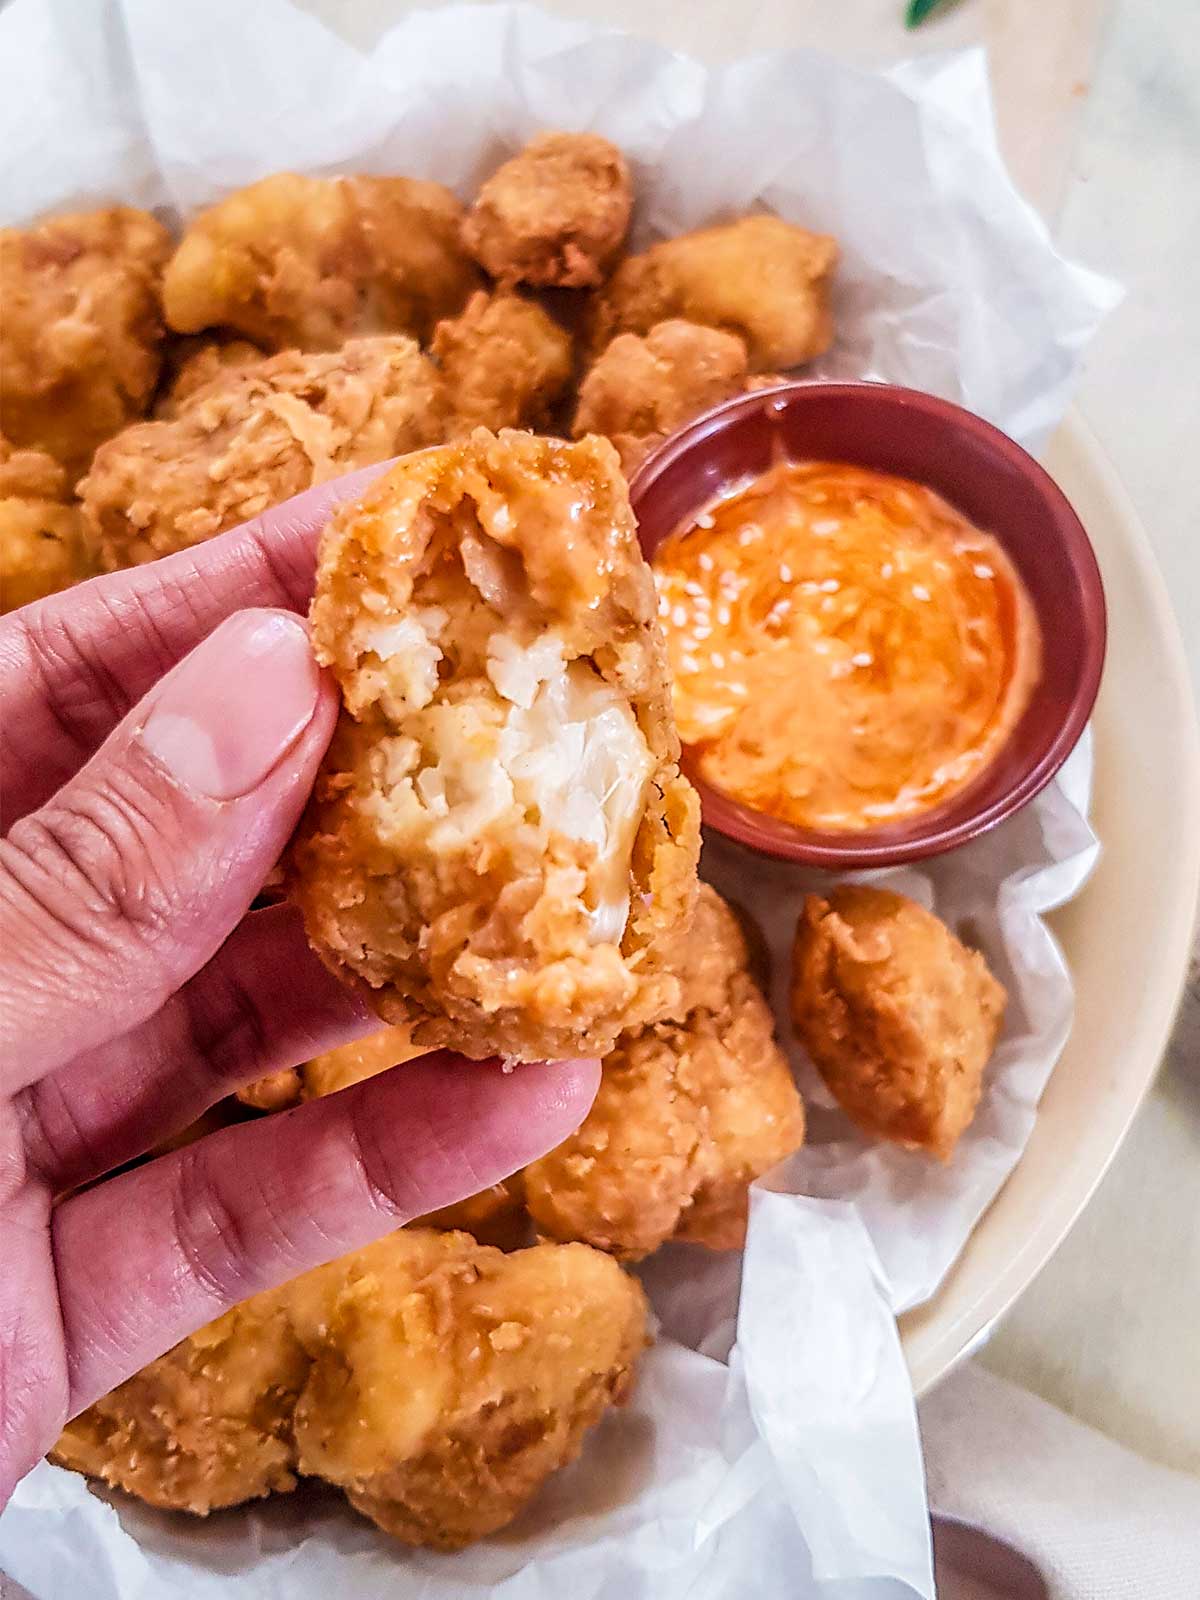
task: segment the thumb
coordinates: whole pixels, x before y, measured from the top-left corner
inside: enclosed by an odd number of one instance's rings
[[[336,719],[336,691],[314,662],[304,622],[288,612],[259,610],[232,615],[184,659],[130,712],[86,766],[41,808],[15,823],[0,848],[0,1071],[11,1091],[146,1019],[214,954],[247,909],[298,820]]]

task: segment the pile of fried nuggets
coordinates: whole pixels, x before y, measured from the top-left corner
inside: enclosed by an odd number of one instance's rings
[[[193,218],[177,246],[153,217],[121,206],[0,233],[0,583],[9,609],[81,579],[188,548],[325,479],[397,456],[405,458],[329,524],[311,614],[315,650],[342,690],[340,723],[284,872],[316,950],[389,1024],[372,1038],[247,1087],[240,1098],[263,1112],[337,1091],[435,1046],[515,1061],[593,1054],[604,1058],[599,1097],[576,1135],[508,1181],[237,1308],[170,1351],[67,1426],[53,1459],[163,1506],[205,1513],[323,1477],[382,1528],[409,1543],[454,1549],[507,1524],[630,1384],[646,1335],[645,1298],[623,1267],[675,1238],[722,1250],[743,1242],[750,1184],[803,1142],[804,1112],[758,982],[742,917],[697,878],[699,807],[682,774],[651,574],[640,553],[624,480],[663,437],[705,407],[812,359],[829,346],[835,242],[769,216],[751,216],[625,254],[633,187],[621,152],[595,135],[544,133],[499,169],[467,210],[440,185],[402,178],[274,175]],[[795,1028],[845,1109],[868,1131],[947,1158],[972,1115],[1005,1000],[983,962],[922,907],[878,889],[843,888],[806,902],[795,948]]]

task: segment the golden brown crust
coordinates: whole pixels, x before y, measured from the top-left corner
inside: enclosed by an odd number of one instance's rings
[[[81,511],[68,492],[66,471],[52,456],[35,449],[15,449],[0,435],[0,612],[7,612],[61,590],[89,575],[91,567],[85,544]]]
[[[574,438],[593,432],[608,437],[617,449],[627,477],[631,476],[647,455],[672,432],[709,407],[742,391],[746,381],[747,354],[744,342],[736,336],[677,318],[656,324],[645,336],[629,333],[614,337],[587,372],[581,385],[572,430]]]
[[[599,284],[619,253],[628,229],[632,206],[632,185],[628,167],[620,151],[608,141],[594,134],[550,132],[539,135],[495,172],[482,187],[462,229],[465,246],[494,278],[506,286],[521,283],[542,287],[585,287]]]
[[[839,252],[834,238],[813,234],[773,216],[757,215],[663,241],[623,262],[596,301],[592,347],[599,352],[621,331],[646,334],[658,323],[670,318],[682,318],[740,336],[747,347],[751,371],[795,367],[826,351],[835,333],[828,292]]]
[[[802,912],[794,952],[793,1012],[797,1032],[840,1106],[866,1132],[947,1159],[976,1111],[983,1075],[1002,1023],[1007,995],[978,952],[967,949],[934,914],[897,893],[863,886],[841,886],[825,898],[809,895]]]
[[[524,1170],[526,1206],[538,1230],[546,1237],[581,1240],[627,1259],[639,1259],[673,1236],[719,1248],[735,1248],[744,1241],[750,1182],[800,1146],[804,1131],[803,1106],[774,1037],[770,1011],[747,970],[748,952],[737,918],[711,887],[703,884],[692,928],[677,941],[672,961],[684,984],[672,1018],[625,1035],[604,1062],[599,1094],[582,1127],[559,1147]]]
[[[80,487],[87,527],[105,571],[136,564],[201,542],[318,483],[416,447],[441,434],[438,375],[410,338],[396,336],[354,340],[332,354],[305,355],[292,351],[234,370],[207,383],[180,405],[174,419],[136,424],[101,447]]]
[[[604,1256],[577,1245],[538,1247],[509,1255],[477,1246],[463,1235],[405,1231],[359,1253],[350,1271],[337,1267],[325,1281],[312,1273],[292,1303],[300,1339],[314,1338],[314,1366],[294,1419],[300,1467],[342,1486],[355,1507],[405,1543],[455,1549],[506,1525],[553,1471],[578,1456],[584,1433],[628,1394],[645,1336],[645,1301],[640,1287]]]
[[[267,349],[332,350],[349,337],[381,333],[406,333],[425,342],[438,319],[457,313],[481,279],[459,242],[463,210],[451,192],[438,184],[405,178],[344,177],[318,178],[280,172],[234,193],[194,217],[166,270],[162,294],[167,321],[175,330],[191,334],[216,325],[233,329]]]
[[[0,428],[14,445],[46,451],[66,467],[71,481],[82,471],[96,446],[146,410],[157,380],[162,332],[159,313],[159,283],[171,243],[167,232],[150,214],[127,207],[58,216],[26,229],[0,229]]]
[[[495,431],[506,427],[537,428],[545,424],[570,381],[573,364],[571,336],[535,302],[513,294],[481,292],[473,296],[459,317],[438,323],[430,348],[441,374],[446,400],[449,438],[461,437],[480,425]]]
[[[645,1338],[646,1303],[640,1287],[610,1260],[580,1245],[542,1246],[508,1255],[478,1245],[464,1234],[407,1228],[238,1308],[189,1338],[69,1424],[52,1454],[57,1463],[100,1478],[155,1505],[199,1513],[296,1486],[296,1473],[319,1476],[343,1488],[351,1502],[383,1529],[410,1544],[455,1549],[506,1525],[555,1470],[577,1457],[586,1431],[628,1394]]]
[[[101,1479],[155,1506],[201,1514],[296,1487],[292,1415],[311,1363],[293,1332],[278,1290],[236,1308],[176,1346],[68,1424],[50,1456],[57,1464]]]
[[[261,363],[266,357],[266,352],[248,340],[234,337],[176,336],[171,338],[166,348],[160,396],[154,407],[154,416],[160,420],[173,418],[185,403],[202,389],[236,371]]]
[[[323,539],[312,617],[315,650],[341,684],[345,709],[291,854],[292,887],[314,946],[335,972],[359,979],[386,1020],[413,1022],[416,1044],[447,1045],[470,1055],[554,1059],[607,1052],[621,1028],[671,1006],[679,984],[660,968],[664,938],[691,914],[699,840],[696,796],[681,776],[651,582],[611,446],[595,440],[571,444],[509,432],[496,437],[480,430],[464,443],[411,456],[333,518]]]

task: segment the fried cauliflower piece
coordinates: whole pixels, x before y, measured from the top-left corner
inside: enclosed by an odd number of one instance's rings
[[[603,1063],[600,1091],[588,1116],[574,1136],[524,1170],[525,1203],[537,1229],[544,1237],[581,1240],[625,1259],[640,1259],[674,1236],[721,1249],[744,1243],[750,1183],[803,1143],[804,1111],[786,1062],[774,1040],[771,1012],[747,969],[748,949],[736,916],[715,891],[703,884],[691,931],[679,941],[673,958],[684,985],[680,1003],[670,1019],[624,1035]]]
[[[897,893],[863,886],[840,886],[826,898],[810,894],[801,913],[794,951],[793,1015],[797,1032],[841,1108],[867,1133],[948,1159],[975,1113],[984,1072],[1001,1027],[1007,996],[979,953],[967,949],[934,914]]]
[[[57,1464],[100,1479],[155,1506],[202,1514],[296,1487],[292,1415],[310,1370],[310,1357],[294,1335],[282,1291],[275,1290],[242,1304],[180,1343],[67,1424],[50,1457]]]
[[[182,406],[200,390],[232,373],[262,362],[267,353],[248,340],[230,337],[208,338],[201,336],[178,337],[168,349],[164,361],[163,388],[153,414],[160,419],[174,417]]]
[[[739,336],[676,318],[656,324],[644,337],[630,332],[614,338],[587,372],[580,387],[572,431],[574,438],[595,432],[609,438],[617,450],[627,477],[631,477],[643,460],[671,433],[705,409],[744,390],[747,376],[747,350]]]
[[[65,469],[50,455],[35,449],[15,449],[0,435],[0,612],[10,611],[68,587],[89,574],[90,566],[83,537],[81,512],[68,493]]]
[[[155,1505],[199,1514],[295,1486],[297,1474],[319,1476],[344,1489],[350,1502],[385,1531],[410,1544],[456,1549],[506,1525],[552,1473],[578,1456],[585,1433],[628,1394],[645,1339],[646,1304],[640,1286],[609,1259],[580,1245],[540,1246],[509,1255],[478,1245],[464,1234],[407,1228],[237,1308],[186,1340],[67,1425],[51,1457],[59,1464],[99,1478]]]
[[[823,353],[833,341],[834,323],[828,296],[839,250],[833,237],[814,234],[774,216],[756,215],[663,241],[623,261],[597,300],[593,326],[593,348],[600,351],[620,332],[646,334],[663,320],[681,318],[739,336],[746,344],[751,371],[796,367]]]
[[[333,517],[323,537],[311,617],[317,659],[332,668],[343,693],[343,713],[291,853],[290,879],[314,947],[335,973],[359,982],[384,1020],[413,1021],[416,1044],[526,1060],[606,1053],[621,1028],[667,1011],[678,998],[679,981],[662,967],[667,935],[691,914],[699,840],[697,797],[681,775],[653,587],[611,445],[594,439],[572,444],[519,433],[478,431],[466,442],[411,456]]]
[[[571,337],[538,304],[514,294],[475,294],[459,317],[438,323],[430,350],[441,371],[448,412],[449,437],[468,435],[477,425],[496,431],[505,427],[536,428],[544,424],[571,380],[573,362]]]
[[[159,284],[171,243],[167,232],[150,214],[124,206],[54,217],[27,229],[0,229],[0,429],[14,445],[44,451],[63,464],[72,483],[85,467],[96,446],[147,409],[158,377],[162,331],[159,312]]]
[[[80,487],[86,525],[106,571],[137,564],[201,542],[324,480],[412,449],[441,435],[440,392],[436,371],[410,338],[398,336],[354,340],[332,354],[304,355],[291,350],[208,383],[183,403],[174,419],[136,424],[101,447]]]
[[[502,166],[484,184],[462,227],[464,244],[491,276],[507,287],[519,282],[540,287],[585,287],[600,284],[620,252],[628,230],[633,198],[629,169],[620,151],[606,139],[587,133],[549,132],[539,135]]]
[[[293,1418],[299,1468],[343,1487],[352,1506],[404,1543],[457,1549],[511,1522],[551,1473],[577,1457],[586,1431],[630,1392],[636,1362],[645,1342],[645,1299],[639,1286],[606,1257],[579,1245],[540,1246],[508,1255],[478,1245],[464,1235],[405,1230],[299,1282],[292,1297],[293,1325],[313,1356],[313,1367]]]
[[[162,301],[169,326],[190,334],[215,326],[230,328],[267,349],[332,350],[350,337],[380,333],[406,333],[425,343],[438,319],[455,314],[480,282],[479,273],[458,240],[464,212],[451,192],[438,184],[406,178],[349,177],[317,178],[284,172],[237,191],[193,218],[165,273]]]

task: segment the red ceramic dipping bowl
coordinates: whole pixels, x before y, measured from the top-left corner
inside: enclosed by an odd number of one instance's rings
[[[842,461],[925,483],[1003,545],[1029,592],[1042,632],[1042,675],[1020,720],[996,755],[969,785],[937,806],[904,820],[852,831],[806,830],[745,806],[700,780],[685,748],[683,766],[700,793],[704,822],[741,843],[771,855],[827,869],[866,869],[915,860],[951,849],[988,831],[1018,810],[1050,781],[1080,738],[1097,694],[1105,652],[1106,608],[1097,562],[1084,529],[1063,494],[1036,461],[994,426],[950,402],[912,390],[878,383],[797,382],[744,394],[706,412],[663,443],[637,471],[630,488],[644,553],[650,560],[663,538],[691,520],[723,492],[760,475],[781,459]]]

